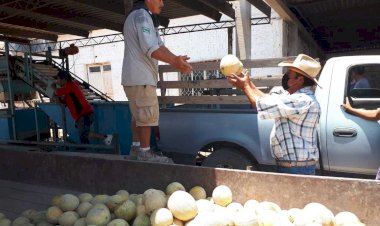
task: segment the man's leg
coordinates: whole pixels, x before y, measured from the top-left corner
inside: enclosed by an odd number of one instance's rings
[[[96,133],[91,131],[92,126],[94,121],[94,114],[92,113],[89,114],[84,116],[82,116],[84,122],[83,122],[85,130],[89,130],[88,131],[87,139],[91,139],[91,140],[95,139],[97,140],[101,140],[107,145],[111,145],[112,143],[113,135],[108,135]]]
[[[143,148],[149,148],[150,146],[151,129],[151,127],[149,126],[140,126],[142,127],[138,127],[140,132],[140,147]]]
[[[135,118],[137,114],[136,98],[137,92],[138,87],[134,86],[124,86],[124,91],[129,102],[129,107],[131,114],[131,124],[130,126],[132,134],[132,144],[130,148],[129,155],[130,158],[135,160],[136,159],[139,152],[140,146],[140,128],[136,126],[136,120]]]
[[[136,95],[134,101],[135,109],[134,118],[136,121],[136,127],[139,132],[140,150],[139,148],[137,159],[143,161],[149,161],[165,163],[172,163],[172,160],[164,156],[158,155],[150,149],[151,127],[154,126],[158,126],[159,116],[159,110],[158,101],[156,93],[156,86],[140,86],[135,89]]]
[[[77,128],[81,144],[89,144],[89,127],[86,126],[85,121],[85,117],[80,117],[75,123],[76,128]]]
[[[132,141],[135,142],[139,142],[140,144],[140,127],[138,127],[136,126],[136,122],[134,118],[132,117],[131,123],[132,137]]]

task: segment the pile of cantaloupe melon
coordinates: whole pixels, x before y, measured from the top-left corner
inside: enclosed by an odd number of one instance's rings
[[[88,226],[92,225],[103,226],[364,226],[357,216],[350,212],[340,212],[335,215],[326,207],[319,203],[309,203],[302,209],[294,208],[287,210],[282,210],[277,204],[267,201],[259,202],[252,199],[247,201],[243,204],[234,201],[231,189],[224,185],[217,186],[213,191],[211,197],[207,197],[206,191],[200,186],[196,186],[186,191],[183,185],[177,182],[173,182],[167,186],[165,191],[150,188],[142,194],[130,194],[125,190],[120,190],[113,195],[99,194],[94,196],[88,193],[83,193],[78,196],[71,194],[66,194],[53,197],[49,208],[44,211],[26,210],[17,218],[12,221],[0,213],[0,226],[50,226],[54,225],[67,226]]]

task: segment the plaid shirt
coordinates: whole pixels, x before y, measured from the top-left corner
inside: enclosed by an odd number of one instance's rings
[[[321,110],[319,104],[315,98],[314,92],[311,87],[305,87],[290,95],[288,92],[276,93],[272,93],[266,96],[258,98],[256,103],[259,116],[262,119],[275,119],[275,124],[271,132],[270,141],[272,155],[276,160],[297,161],[318,160],[319,154],[317,144],[317,131]]]

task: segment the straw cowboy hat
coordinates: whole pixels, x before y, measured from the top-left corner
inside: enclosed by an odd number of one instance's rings
[[[316,78],[319,73],[321,69],[321,66],[319,62],[312,58],[304,54],[299,54],[294,61],[284,61],[279,63],[278,66],[283,66],[292,68],[292,69],[301,74],[309,78],[315,82],[320,88],[321,86],[316,79]]]

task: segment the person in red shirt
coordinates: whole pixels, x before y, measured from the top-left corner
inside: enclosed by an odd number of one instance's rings
[[[69,72],[65,71],[59,71],[57,75],[57,81],[52,86],[55,96],[59,97],[60,102],[67,106],[75,122],[75,125],[78,130],[78,135],[79,133],[81,143],[85,144],[89,144],[89,139],[98,139],[103,140],[106,145],[111,145],[113,136],[111,135],[104,135],[95,133],[90,131],[91,126],[94,120],[93,108],[92,107],[85,97],[78,82],[73,80]],[[58,89],[56,85],[61,86]]]

